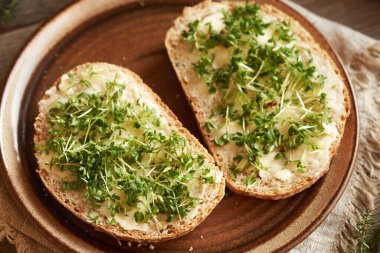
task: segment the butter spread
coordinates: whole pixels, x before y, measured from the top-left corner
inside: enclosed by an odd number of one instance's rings
[[[258,158],[261,164],[260,168],[248,168],[252,166],[244,159],[236,163],[236,155],[245,152],[243,147],[228,143],[221,144],[218,150],[224,160],[231,164],[235,163],[237,168],[245,168],[245,171],[252,171],[258,169],[258,177],[264,180],[269,180],[273,178],[283,181],[291,180],[296,174],[305,173],[311,174],[316,173],[328,165],[330,158],[330,150],[339,135],[338,125],[345,112],[345,105],[343,93],[344,83],[335,71],[336,67],[326,54],[314,43],[309,44],[305,42],[307,31],[295,21],[281,15],[264,4],[259,12],[259,16],[264,23],[268,23],[261,34],[256,36],[257,46],[264,46],[271,42],[278,32],[284,32],[286,37],[289,33],[294,39],[287,40],[277,39],[273,51],[278,50],[282,47],[294,50],[299,53],[299,61],[306,65],[314,66],[318,74],[324,77],[323,87],[315,97],[323,93],[326,95],[326,104],[329,109],[329,114],[332,120],[322,124],[324,129],[319,135],[310,139],[316,148],[310,148],[309,144],[301,144],[295,149],[291,149],[284,152],[287,158],[275,157],[280,151],[276,148]],[[211,46],[205,50],[199,46],[203,38],[209,36],[208,40],[212,41],[211,33],[220,34],[225,32],[227,19],[231,22],[225,14],[232,11],[228,5],[223,3],[214,3],[207,11],[207,15],[202,17],[195,16],[193,20],[200,20],[198,27],[199,30],[195,32],[195,39],[189,36],[192,30],[182,33],[183,38],[192,42],[197,40],[199,51],[195,48],[181,52],[184,59],[190,59],[191,63],[186,70],[186,74],[189,78],[192,87],[189,91],[191,97],[204,108],[203,120],[207,121],[212,118],[213,128],[209,129],[211,140],[217,140],[230,133],[243,133],[255,131],[254,126],[246,127],[244,123],[228,120],[228,111],[223,115],[215,115],[215,104],[220,103],[229,91],[224,93],[207,90],[208,85],[212,82],[213,74],[209,74],[208,68],[219,70],[230,64],[231,59],[236,56],[236,47],[240,50],[239,54],[246,55],[250,48],[248,43],[236,45],[225,46],[218,44]],[[293,104],[290,96],[295,96],[294,93],[284,94],[282,99],[277,104],[281,103],[281,109],[275,118],[279,122],[276,126],[282,135],[287,135],[290,125],[286,122],[292,120],[302,120],[310,109],[303,107],[303,99],[301,91],[296,90],[299,101]],[[252,69],[244,63],[239,66],[246,69],[249,73],[260,72],[260,68]],[[247,94],[255,94],[260,88],[259,83]],[[242,105],[240,99],[236,99],[232,102],[238,108]],[[207,67],[209,63],[202,58],[205,54],[211,63],[211,67]],[[260,73],[252,79],[252,84],[258,80]],[[290,85],[296,86],[298,81],[294,79]],[[288,77],[284,76],[284,87]],[[230,87],[234,86],[233,81],[229,83]],[[206,38],[203,45],[208,46]],[[237,180],[244,178],[238,175]],[[233,44],[233,38],[228,42]]]
[[[132,104],[139,103],[143,108],[148,107],[161,121],[161,126],[156,128],[156,132],[169,137],[175,128],[170,126],[168,120],[169,117],[156,101],[154,96],[144,87],[137,83],[135,79],[130,75],[108,64],[95,64],[89,66],[78,72],[70,72],[62,76],[58,87],[53,87],[46,92],[47,98],[39,103],[41,113],[46,114],[59,103],[64,103],[75,97],[80,93],[86,92],[93,94],[97,93],[101,94],[105,92],[105,84],[112,81],[126,86],[122,91],[121,99]],[[207,160],[201,165],[196,163],[192,164],[193,178],[186,183],[191,197],[196,199],[195,205],[189,208],[189,212],[184,217],[176,216],[169,222],[166,216],[160,213],[155,214],[144,222],[137,222],[135,216],[136,212],[145,212],[150,208],[147,204],[150,200],[144,196],[140,196],[136,206],[124,206],[126,210],[112,215],[110,207],[111,201],[104,201],[99,208],[92,209],[91,204],[87,206],[88,213],[96,213],[106,217],[106,221],[118,223],[121,227],[127,230],[154,231],[161,231],[166,229],[169,223],[174,222],[180,219],[193,219],[199,212],[199,206],[203,200],[215,195],[217,188],[215,184],[220,184],[223,178],[222,173],[211,163]],[[76,178],[75,174],[69,170],[62,170],[57,166],[51,164],[52,160],[57,154],[53,152],[40,152],[38,156],[39,167],[65,181],[70,181]],[[123,144],[127,138],[140,137],[144,134],[141,129],[125,125],[118,135],[112,140],[105,140],[105,144]],[[144,154],[140,166],[148,166],[158,159],[163,159],[165,150],[163,149],[156,153]],[[190,145],[185,145],[184,149],[174,151],[177,153],[185,152],[186,154],[199,155],[195,148]],[[131,168],[138,170],[137,176],[149,177],[154,171],[154,167],[150,170]],[[122,199],[126,196],[121,188],[120,190],[114,188],[109,194],[115,194]],[[47,145],[44,141],[38,145]],[[169,166],[164,172],[171,169]],[[155,146],[151,148],[159,148],[159,146]],[[209,184],[205,180],[211,180]],[[204,172],[206,167],[209,171]],[[87,86],[86,83],[92,84]]]

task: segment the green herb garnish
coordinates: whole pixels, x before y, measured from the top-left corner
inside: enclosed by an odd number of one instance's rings
[[[0,25],[3,25],[10,20],[13,16],[14,11],[15,9],[18,5],[20,1],[21,0],[0,0]]]
[[[209,121],[205,123],[204,129],[213,136],[212,142],[219,147],[231,142],[245,150],[230,165],[230,172],[235,176],[243,172],[247,175],[246,182],[247,188],[254,183],[259,170],[268,170],[262,165],[261,157],[271,152],[275,152],[274,158],[284,160],[284,167],[292,163],[300,174],[307,172],[307,167],[298,160],[294,160],[286,154],[303,146],[312,151],[320,149],[314,140],[325,133],[325,125],[331,123],[331,116],[330,109],[327,105],[326,94],[322,92],[325,77],[318,73],[309,50],[291,43],[296,40],[291,31],[289,22],[285,21],[265,22],[262,17],[259,5],[251,4],[247,1],[246,5],[237,6],[230,11],[224,12],[223,19],[224,27],[220,30],[215,30],[211,23],[203,24],[199,19],[188,24],[188,29],[182,32],[182,38],[193,46],[191,50],[196,50],[200,56],[198,61],[193,64],[193,68],[198,77],[202,78],[207,86],[210,93],[216,93],[221,99],[214,107]],[[215,65],[219,50],[229,50],[231,56],[221,66]],[[286,116],[285,112],[291,108],[294,112],[294,116]],[[232,125],[237,125],[239,129],[230,129]],[[241,166],[243,160],[245,165]]]
[[[107,82],[104,91],[93,93],[85,91],[78,94],[69,96],[66,100],[58,101],[48,114],[48,130],[49,134],[45,146],[38,148],[39,152],[54,154],[49,165],[62,171],[70,171],[75,179],[61,182],[62,190],[84,190],[86,199],[92,207],[89,217],[89,221],[100,222],[96,210],[101,207],[108,209],[111,215],[109,223],[116,224],[115,214],[127,214],[131,209],[135,210],[133,214],[135,221],[139,223],[144,223],[158,215],[165,215],[167,221],[179,218],[185,217],[196,204],[200,200],[190,192],[190,185],[198,182],[202,184],[215,184],[214,176],[205,166],[205,156],[189,148],[188,140],[162,122],[157,112],[139,101],[129,102],[122,96],[126,85],[116,82],[116,76],[114,81]],[[92,88],[91,80],[80,80],[75,74],[70,74],[70,88],[78,86]]]
[[[375,230],[373,227],[374,225],[374,220],[373,215],[367,207],[360,216],[360,218],[356,226],[354,240],[355,238],[355,244],[354,248],[346,251],[346,253],[369,253],[374,252],[372,253],[378,252],[378,244],[380,240],[380,229]]]

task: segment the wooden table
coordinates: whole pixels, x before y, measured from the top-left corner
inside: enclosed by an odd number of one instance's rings
[[[15,10],[13,19],[0,28],[0,91],[4,89],[4,84],[12,64],[21,48],[36,30],[48,19],[74,0],[22,0]],[[317,14],[344,24],[363,33],[380,40],[380,1],[376,0],[363,0],[359,1],[355,0],[294,0],[298,3]],[[5,240],[0,243],[0,253],[17,252],[14,247]]]

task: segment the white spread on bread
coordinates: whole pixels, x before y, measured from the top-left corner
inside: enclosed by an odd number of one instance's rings
[[[132,104],[138,103],[143,106],[154,110],[155,117],[158,117],[161,121],[161,125],[154,130],[167,137],[171,135],[172,131],[177,131],[176,127],[173,123],[168,121],[168,114],[156,100],[154,96],[138,83],[135,78],[112,65],[104,64],[94,64],[79,72],[75,70],[62,76],[59,82],[58,86],[54,86],[46,92],[47,98],[43,100],[39,103],[40,113],[46,114],[59,103],[64,103],[84,92],[91,94],[97,93],[101,94],[105,92],[105,84],[108,82],[115,82],[126,86],[122,92],[121,99]],[[206,158],[203,166],[195,163],[192,168],[195,172],[193,178],[187,182],[187,186],[192,197],[196,199],[195,204],[184,217],[175,216],[173,220],[168,221],[166,215],[160,214],[156,214],[145,222],[137,222],[134,215],[137,211],[144,212],[147,208],[145,204],[148,200],[143,196],[139,196],[140,200],[135,207],[125,206],[127,210],[125,213],[117,213],[112,216],[111,211],[107,206],[109,204],[106,200],[99,208],[92,209],[90,205],[87,205],[87,212],[98,213],[106,217],[110,223],[113,217],[119,225],[126,230],[136,230],[149,232],[165,230],[170,223],[182,219],[186,219],[190,220],[200,214],[199,203],[217,195],[219,190],[217,186],[224,182],[223,176],[221,171],[207,158]],[[50,151],[49,153],[43,151],[37,154],[38,158],[39,168],[48,172],[65,181],[71,181],[76,178],[74,173],[69,170],[61,170],[56,165],[51,165],[53,157],[58,154]],[[126,139],[135,137],[140,138],[143,132],[139,129],[126,125],[117,138],[113,140],[116,144],[120,144]],[[141,166],[149,165],[154,159],[161,158],[162,160],[163,155],[161,151],[154,157],[148,154],[144,154]],[[194,155],[201,155],[200,151],[189,142],[182,151],[178,150],[175,152],[182,152]],[[137,172],[136,176],[143,176],[152,172],[141,169]],[[110,192],[116,194],[123,199],[124,193],[120,190],[115,189]],[[214,183],[205,183],[202,178],[207,174]],[[43,147],[46,143],[45,140],[37,144]],[[206,167],[210,170],[209,173],[203,174]],[[87,86],[81,80],[92,84]],[[180,134],[182,138],[186,138],[184,134]]]
[[[319,178],[327,169],[341,137],[349,106],[343,80],[330,56],[314,40],[306,29],[295,20],[269,4],[260,5],[258,13],[253,4],[247,5],[241,2],[210,2],[206,1],[194,7],[186,9],[183,15],[175,21],[175,26],[167,33],[166,44],[171,60],[186,94],[191,102],[210,148],[218,159],[218,164],[223,167],[227,181],[232,189],[245,194],[267,198],[265,192],[270,190],[274,198],[279,198],[281,189],[276,187],[287,188],[286,183],[296,193],[294,182],[300,183],[300,178]],[[323,113],[328,112],[328,116],[332,120],[322,119],[319,127],[324,130],[312,135],[305,144],[283,150],[282,146],[273,145],[269,153],[263,152],[255,158],[258,166],[236,156],[247,152],[248,148],[234,143],[236,137],[256,131],[254,124],[248,125],[242,122],[242,118],[229,120],[229,112],[234,109],[241,110],[241,106],[249,100],[239,100],[239,94],[233,99],[228,100],[231,89],[239,89],[239,85],[243,87],[246,98],[256,99],[256,95],[262,87],[269,88],[268,76],[262,76],[260,71],[265,62],[254,67],[249,61],[253,54],[248,51],[267,47],[274,52],[280,51],[285,62],[289,59],[290,65],[300,61],[302,67],[308,68],[317,82],[322,83],[321,87],[315,90],[319,93],[314,94],[303,87],[307,91],[294,89],[278,95],[272,102],[277,114],[274,118],[278,123],[274,126],[282,136],[287,136],[292,120],[301,122],[310,110],[317,113],[319,109],[305,107],[303,104],[314,99],[317,106],[319,97],[325,96],[325,108]],[[256,19],[256,12],[258,17],[257,27],[253,26],[250,34],[244,33],[240,40],[235,29],[244,29],[250,21],[241,21],[240,28],[234,28],[233,18],[252,15],[252,19]],[[245,70],[250,81],[241,84],[234,79],[233,58],[242,56],[244,60],[237,59],[238,67]],[[296,76],[290,81],[285,70],[280,75],[283,79],[281,84],[285,91],[288,86],[299,87],[300,80]],[[251,177],[248,183],[246,178],[255,173],[259,183],[255,190],[263,193],[249,193],[249,189],[255,187]],[[227,83],[222,79],[212,79],[227,69],[230,76]],[[286,55],[288,49],[298,55],[297,62]],[[313,125],[301,125],[298,130],[318,127]],[[233,12],[240,7],[240,16],[233,17]],[[240,171],[230,171],[231,164]],[[269,108],[273,107],[271,101],[267,101]],[[222,108],[222,113],[218,112],[219,104]],[[272,109],[268,109],[265,113],[270,113]],[[280,38],[284,35],[290,38]],[[272,183],[274,189],[269,189]],[[289,197],[290,193],[283,194]]]

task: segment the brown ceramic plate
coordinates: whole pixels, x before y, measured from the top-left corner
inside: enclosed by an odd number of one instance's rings
[[[1,118],[1,150],[5,169],[0,170],[17,199],[46,232],[56,238],[57,243],[69,250],[93,252],[97,250],[145,252],[150,250],[145,246],[139,248],[134,245],[129,248],[126,242],[119,243],[114,239],[91,229],[89,225],[79,221],[43,190],[42,184],[35,172],[37,166],[33,154],[33,124],[37,111],[37,104],[44,92],[57,78],[70,69],[79,64],[91,61],[103,61],[127,67],[139,74],[147,84],[151,86],[191,132],[200,139],[200,135],[194,118],[169,61],[164,45],[164,37],[173,20],[180,14],[184,6],[193,5],[197,1],[185,0],[162,0],[141,2],[128,0],[86,0],[74,3],[48,22],[29,42],[16,61],[9,76],[2,99]],[[266,201],[234,195],[227,196],[200,226],[186,236],[167,242],[155,244],[155,252],[181,252],[193,247],[195,252],[241,252],[253,249],[259,252],[287,251],[307,237],[325,218],[332,209],[343,192],[351,174],[357,144],[358,128],[356,107],[351,87],[340,62],[320,34],[302,17],[286,5],[278,1],[269,1],[301,22],[330,54],[339,67],[350,91],[351,109],[341,146],[331,165],[329,173],[312,187],[293,197],[277,201]]]

